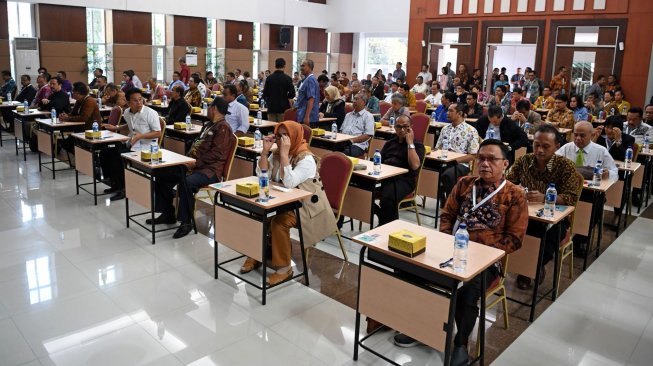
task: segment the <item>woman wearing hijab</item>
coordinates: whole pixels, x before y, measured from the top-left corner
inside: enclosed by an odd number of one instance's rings
[[[285,188],[298,188],[312,193],[312,196],[303,201],[303,206],[299,209],[302,226],[302,232],[305,246],[312,246],[335,232],[336,228],[335,218],[323,188],[319,174],[319,159],[310,151],[307,143],[303,136],[303,126],[293,121],[285,121],[276,125],[274,135],[265,137],[263,142],[262,157],[269,156],[258,160],[257,173],[267,169],[271,182],[281,183]],[[273,216],[270,223],[271,251],[270,267],[276,271],[268,277],[267,283],[272,286],[292,278],[290,228],[295,227],[297,222],[294,211]],[[259,267],[261,263],[251,258],[247,258],[240,270],[241,273],[247,273]],[[270,154],[271,148],[276,141],[278,148],[274,153]]]
[[[339,129],[343,122],[346,114],[345,106],[345,102],[341,98],[338,88],[334,86],[330,85],[324,89],[325,95],[325,100],[320,107],[319,111],[320,111],[319,115],[320,119],[325,118],[336,118],[336,123]]]

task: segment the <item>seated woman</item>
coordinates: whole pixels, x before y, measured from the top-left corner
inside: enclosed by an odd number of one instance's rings
[[[311,246],[334,233],[336,229],[335,218],[323,188],[319,173],[319,159],[309,149],[308,145],[303,136],[303,126],[295,122],[287,121],[276,124],[274,136],[265,136],[261,156],[268,156],[268,159],[259,159],[257,172],[267,169],[271,182],[278,182],[287,188],[298,188],[312,193],[311,197],[303,201],[303,206],[299,209],[303,236],[305,246]],[[277,271],[267,278],[268,285],[274,285],[292,278],[290,228],[296,225],[295,212],[286,212],[273,217],[270,224],[271,252],[270,267]],[[240,273],[247,273],[259,267],[261,263],[251,258],[247,258],[240,270]],[[278,148],[274,153],[270,155],[271,148],[276,141]]]
[[[184,99],[193,107],[201,107],[203,98],[198,88],[200,81],[199,77],[195,75],[190,77],[188,82],[189,88],[184,95]]]
[[[341,126],[346,114],[345,106],[345,102],[341,98],[338,88],[331,85],[325,88],[325,100],[320,107],[319,111],[320,111],[319,115],[320,119],[325,118],[336,118],[336,123],[339,129]],[[331,125],[332,121],[327,124]]]
[[[583,121],[591,121],[590,116],[586,107],[583,105],[582,100],[579,96],[575,95],[570,97],[568,104],[568,108],[572,110],[574,115],[574,122]]]
[[[236,101],[244,106],[249,110],[250,104],[250,102],[245,94],[245,90],[249,90],[247,83],[247,81],[243,80],[240,81],[236,83],[237,95]]]
[[[194,164],[187,166],[191,173],[184,177],[184,184],[179,184],[180,176],[176,174],[158,176],[155,185],[155,212],[161,212],[160,216],[154,219],[154,224],[174,224],[179,220],[181,225],[174,234],[173,238],[180,238],[187,235],[192,229],[191,218],[193,214],[190,207],[193,203],[194,195],[202,187],[225,179],[227,165],[235,140],[231,140],[233,133],[225,118],[228,113],[228,103],[222,98],[215,98],[207,112],[209,118],[211,122],[202,132],[200,136],[193,144],[189,156],[196,159]],[[176,217],[173,202],[175,196],[173,189],[177,184],[179,195],[178,211]],[[151,219],[147,219],[146,224],[151,225]]]

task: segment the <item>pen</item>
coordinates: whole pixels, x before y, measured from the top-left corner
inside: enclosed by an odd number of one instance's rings
[[[446,261],[439,264],[440,269],[441,268],[446,268],[444,267],[450,266],[452,265],[453,257],[451,258]]]

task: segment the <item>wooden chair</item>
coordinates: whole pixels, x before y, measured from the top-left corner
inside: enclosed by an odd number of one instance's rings
[[[398,208],[397,206],[398,211],[413,210],[415,211],[417,224],[421,225],[419,213],[419,206],[416,199],[417,195],[417,188],[419,184],[421,174],[418,173],[414,190],[410,193],[398,203]],[[425,157],[423,157],[420,166],[420,172],[424,165]]]
[[[297,121],[297,111],[296,109],[288,108],[284,113],[284,120]]]
[[[415,109],[416,107],[417,112],[421,113],[425,113],[427,105],[427,103],[423,100],[417,100]]]
[[[558,291],[559,291],[559,283],[562,270],[562,265],[565,258],[570,257],[568,270],[569,279],[573,278],[573,233],[576,211],[570,216],[570,227],[565,237],[560,241],[558,260],[558,271],[555,275],[555,279]],[[578,187],[578,198],[574,205],[576,208],[581,195],[584,183],[584,179],[581,174],[577,173]]]
[[[382,101],[379,104],[380,111],[381,117],[385,116],[388,110],[392,108],[392,104]]]
[[[333,152],[326,155],[321,159],[320,166],[320,175],[325,193],[328,199],[335,216],[337,222],[340,218],[346,191],[350,181],[353,171],[353,161],[341,152]],[[340,230],[336,226],[336,235],[345,261],[347,261],[348,257],[342,241]]]
[[[159,147],[160,149],[165,136],[166,130],[166,122],[164,118],[160,116],[159,121],[160,121],[161,135],[158,142]]]
[[[219,177],[220,181],[228,181],[230,178],[231,170],[237,149],[237,136],[233,133],[230,139],[231,148],[228,153],[228,159],[225,165],[225,169],[223,172],[223,176]],[[213,194],[213,189],[208,185],[200,188],[194,197],[193,216],[195,216],[197,204],[198,200],[209,205],[214,205]]]
[[[312,140],[312,130],[309,125],[302,124],[303,128],[304,136],[304,138],[309,146]]]
[[[427,96],[423,93],[415,93],[415,97],[417,101],[422,100],[424,100],[426,97]]]
[[[505,281],[509,259],[509,255],[505,255],[502,260],[501,272],[497,279],[492,283],[488,285],[486,293],[486,311],[500,303],[502,304],[504,315],[504,328],[509,329],[508,307],[507,302],[507,291],[505,287]],[[486,326],[484,325],[485,319],[480,319],[478,327],[479,329],[479,334],[477,339],[480,338],[480,327]],[[480,356],[480,344],[477,340],[476,344],[476,356]],[[490,301],[491,296],[497,296],[494,300]]]
[[[120,122],[122,118],[123,113],[122,109],[119,106],[115,106],[111,108],[110,114],[108,119],[108,123],[114,126],[116,126],[120,125]]]

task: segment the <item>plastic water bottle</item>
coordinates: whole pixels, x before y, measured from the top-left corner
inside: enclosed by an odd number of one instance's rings
[[[643,152],[648,153],[650,152],[650,139],[648,134],[645,134],[643,140]]]
[[[465,223],[460,223],[459,227],[455,234],[454,245],[453,263],[453,267],[455,272],[460,273],[465,272],[467,263],[467,255],[469,239],[469,234]]]
[[[57,113],[55,108],[52,108],[51,113],[51,119],[53,124],[59,123],[58,122]]]
[[[389,122],[389,127],[392,129],[394,129],[395,123],[395,119],[394,117],[390,117]]]
[[[207,102],[203,102],[202,106],[203,112],[203,114],[207,114],[208,105]]]
[[[259,98],[259,101],[260,109],[265,109],[265,102],[264,100]]]
[[[192,127],[191,119],[190,114],[187,114],[185,121],[186,131],[189,132],[191,131]]]
[[[97,121],[94,121],[92,125],[92,129],[93,133],[95,133],[99,132],[99,125]]]
[[[71,94],[71,92],[67,92],[68,97],[69,101],[72,97]]]
[[[600,110],[598,114],[598,120],[605,120],[605,111],[601,110]]]
[[[259,200],[262,202],[268,202],[269,196],[269,179],[268,175],[267,170],[262,169],[260,174],[259,177]]]
[[[487,139],[494,139],[495,137],[495,131],[493,126],[491,124],[487,131]]]
[[[373,157],[374,170],[373,168],[374,175],[380,175],[381,171],[381,160],[382,162],[381,154],[379,149],[376,149],[374,154]]]
[[[593,176],[592,185],[596,187],[600,186],[602,178],[601,173],[602,175],[602,162],[600,159],[596,164],[593,170]]]
[[[449,146],[448,138],[445,136],[443,136],[442,146],[441,155],[440,157],[443,159],[446,159],[447,157]]]
[[[530,130],[530,126],[531,127],[529,122],[527,120],[524,124],[523,128],[525,133],[528,135]]]
[[[23,106],[25,114],[29,114],[29,105],[26,99],[23,103]]]
[[[431,114],[431,118],[433,122],[436,122],[436,113],[434,110]]]
[[[151,142],[150,146],[151,162],[153,164],[158,164],[159,162],[159,158],[158,154],[159,150],[158,143],[157,139],[152,139]]]
[[[12,98],[11,93],[7,93],[7,102],[11,103],[12,102]]]
[[[147,83],[146,86],[147,93],[151,93],[149,92],[151,91],[149,83]]]
[[[631,168],[632,164],[633,154],[633,150],[631,146],[629,146],[626,151],[625,154],[624,166],[628,169]]]
[[[557,191],[555,188],[555,184],[550,183],[546,191],[545,197],[544,212],[544,217],[549,218],[553,218],[555,209],[555,205],[557,198]]]
[[[338,127],[336,123],[334,122],[331,127],[331,137],[333,140],[337,139]]]
[[[257,125],[261,125],[262,123],[262,113],[260,109],[259,110],[257,113],[255,123]]]
[[[97,98],[97,102],[99,110],[100,109],[102,109],[102,98]]]
[[[255,148],[258,149],[263,147],[262,140],[262,134],[261,132],[257,127],[254,133],[255,144],[254,145]]]
[[[168,102],[168,99],[166,95],[165,94],[162,98],[162,102],[163,106],[167,106]]]
[[[615,114],[615,108],[611,108],[610,112],[610,116],[614,116]]]

